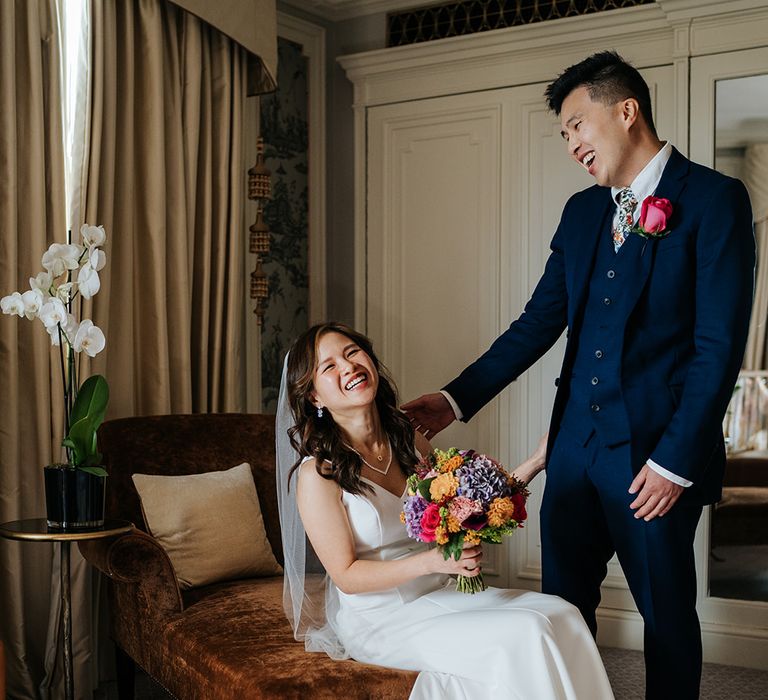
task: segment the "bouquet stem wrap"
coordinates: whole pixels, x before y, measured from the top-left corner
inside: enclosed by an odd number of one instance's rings
[[[481,592],[488,588],[483,579],[482,573],[480,573],[476,576],[472,577],[461,575],[457,576],[457,583],[456,590],[468,594],[473,594]]]

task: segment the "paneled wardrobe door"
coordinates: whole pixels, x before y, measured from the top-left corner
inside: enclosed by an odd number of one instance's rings
[[[367,280],[367,330],[396,380],[403,401],[440,388],[489,345],[498,332],[500,320],[501,228],[505,147],[503,141],[504,91],[482,93],[373,107],[368,110]],[[469,424],[454,424],[433,442],[437,447],[473,447],[498,457],[498,404],[494,404]],[[488,552],[486,571],[490,581],[499,574],[497,552]]]

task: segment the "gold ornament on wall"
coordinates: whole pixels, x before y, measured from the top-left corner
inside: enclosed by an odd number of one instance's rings
[[[257,159],[256,163],[249,171],[249,198],[254,200],[271,199],[271,171],[264,165],[264,143],[263,138],[259,136],[257,142]]]
[[[256,256],[256,266],[251,274],[250,291],[250,298],[257,300],[254,310],[261,327],[269,293],[269,288],[267,276],[263,269],[262,262],[263,256],[269,252],[271,239],[269,227],[264,219],[264,208],[266,203],[271,197],[271,171],[264,165],[264,142],[261,136],[257,139],[257,158],[256,163],[248,172],[248,198],[257,202],[258,206],[256,221],[249,228],[249,251]]]

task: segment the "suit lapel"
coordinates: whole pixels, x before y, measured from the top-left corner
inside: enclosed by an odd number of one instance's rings
[[[683,156],[673,147],[671,156],[666,166],[654,196],[669,199],[673,207],[673,213],[671,225],[674,227],[675,221],[675,209],[682,190],[686,184],[686,180],[689,170],[690,161]]]
[[[674,235],[674,227],[677,218],[675,214],[680,195],[685,185],[689,167],[689,161],[674,148],[654,194],[658,198],[666,198],[672,203],[673,213],[670,222],[672,230],[670,235]],[[655,258],[657,239],[643,239],[640,260],[640,265],[626,298],[628,315],[633,310],[647,282]]]

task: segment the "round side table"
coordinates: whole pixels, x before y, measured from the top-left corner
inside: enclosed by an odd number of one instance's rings
[[[61,584],[61,617],[63,632],[63,644],[65,687],[65,700],[74,700],[74,685],[72,647],[72,628],[70,578],[70,542],[111,537],[130,532],[134,526],[129,521],[110,519],[105,520],[104,526],[96,528],[66,529],[49,528],[45,518],[10,521],[0,525],[0,537],[27,542],[52,542],[60,544],[61,564],[60,574]]]

